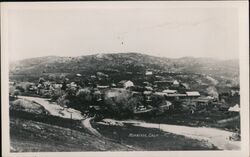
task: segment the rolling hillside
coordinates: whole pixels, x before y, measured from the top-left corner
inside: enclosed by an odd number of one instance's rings
[[[238,60],[219,60],[208,58],[199,58],[185,57],[177,59],[172,59],[161,57],[156,57],[142,54],[138,53],[115,53],[111,54],[100,54],[84,56],[76,57],[66,57],[50,56],[21,60],[10,64],[10,78],[14,78],[11,76],[21,76],[38,77],[44,74],[73,74],[80,73],[83,75],[87,75],[94,74],[97,72],[103,72],[107,74],[117,73],[121,74],[126,73],[139,74],[143,74],[147,69],[154,71],[154,73],[161,73],[165,72],[178,73],[193,73],[203,74],[221,77],[222,76],[226,78],[231,78],[239,76],[239,67]]]

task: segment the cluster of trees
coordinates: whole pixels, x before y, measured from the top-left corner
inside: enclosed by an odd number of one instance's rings
[[[90,110],[90,106],[99,106],[100,108],[99,114],[100,113],[101,113],[107,117],[108,116],[120,118],[125,117],[132,117],[134,112],[134,110],[137,105],[141,105],[143,101],[143,97],[141,96],[133,96],[131,91],[125,90],[115,91],[118,92],[114,95],[116,96],[109,97],[110,91],[108,90],[103,93],[93,88],[87,87],[78,89],[69,87],[65,92],[56,92],[54,93],[56,94],[51,97],[57,98],[57,103],[64,107],[67,107],[74,108],[83,112]],[[61,95],[57,95],[58,93],[62,94]]]

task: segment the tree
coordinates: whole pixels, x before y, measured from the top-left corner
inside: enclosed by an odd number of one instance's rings
[[[20,95],[20,91],[19,90],[15,90],[14,93],[13,93],[15,98],[18,98],[18,95]]]
[[[209,86],[206,90],[208,95],[213,97],[217,99],[219,96],[217,89],[213,86]]]
[[[84,98],[84,100],[89,101],[93,100],[92,99],[91,95],[91,91],[87,88],[82,88],[84,89],[79,89],[77,93],[76,92],[76,96],[80,98]]]
[[[39,78],[39,79],[38,83],[41,84],[42,84],[46,81],[45,80],[44,78]]]
[[[134,109],[138,104],[142,103],[142,99],[143,100],[141,96],[133,96],[131,92],[126,90],[121,90],[119,91],[112,91],[112,93],[111,94],[109,90],[106,94],[105,92],[104,100],[104,104],[108,107],[108,112],[112,115],[118,118],[122,118],[129,117],[133,115]],[[114,95],[115,96],[110,96],[110,95]]]

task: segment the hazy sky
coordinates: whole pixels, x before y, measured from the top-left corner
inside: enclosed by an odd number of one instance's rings
[[[233,8],[211,8],[205,6],[200,8],[172,7],[145,7],[137,5],[133,5],[120,7],[117,5],[113,8],[109,5],[90,6],[77,4],[64,7],[47,7],[44,5],[32,7],[25,7],[16,5],[14,8],[8,10],[8,42],[10,58],[12,60],[42,56],[56,55],[59,56],[78,56],[99,53],[134,52],[138,52],[156,56],[161,56],[173,58],[188,56],[199,57],[213,57],[223,59],[227,59],[238,58],[238,17],[237,10]]]

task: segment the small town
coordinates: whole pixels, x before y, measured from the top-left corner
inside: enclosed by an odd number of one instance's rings
[[[52,73],[45,69],[34,77],[25,77],[25,74],[20,74],[19,70],[15,69],[10,78],[9,87],[10,113],[11,119],[15,121],[13,125],[21,124],[16,122],[17,119],[29,119],[40,122],[45,122],[52,126],[57,125],[68,128],[72,131],[82,131],[96,138],[101,139],[105,138],[105,142],[114,142],[119,145],[112,148],[101,148],[104,150],[111,150],[115,149],[124,150],[139,150],[142,148],[148,150],[156,150],[167,149],[176,150],[185,148],[190,150],[197,149],[238,149],[238,143],[241,139],[240,132],[240,101],[239,103],[240,93],[239,86],[234,84],[235,80],[227,81],[223,78],[206,74],[177,72],[173,71],[163,71],[151,68],[140,71],[133,71],[125,70],[123,73],[118,70],[102,71],[95,71],[88,73],[71,73],[67,75],[64,73]],[[182,143],[182,147],[170,146],[166,140],[170,138],[176,138],[176,143]],[[201,131],[202,127],[215,130],[211,131],[204,131],[204,135],[197,136],[194,129]],[[162,146],[151,146],[156,142],[160,142]],[[182,142],[184,139],[192,143],[188,145]],[[227,142],[227,145],[220,145],[221,140]],[[170,129],[173,127],[180,127],[180,129]],[[92,57],[100,58],[100,54]],[[40,124],[32,124],[40,128]],[[186,137],[184,138],[178,137],[181,135]],[[95,147],[93,150],[100,149]],[[16,148],[12,151],[18,151]]]
[[[154,76],[152,71],[146,71],[145,76],[145,80],[139,85],[135,84],[129,80],[122,80],[116,83],[107,84],[99,83],[104,81],[97,81],[104,79],[108,77],[108,75],[101,72],[97,72],[97,75],[90,75],[90,81],[84,84],[81,74],[75,74],[75,81],[71,82],[68,78],[64,78],[60,83],[50,81],[40,78],[37,83],[27,83],[25,87],[20,86],[16,85],[16,90],[12,93],[10,93],[10,96],[14,97],[19,95],[22,91],[29,95],[36,95],[38,96],[56,99],[56,97],[60,94],[64,92],[73,92],[69,94],[75,95],[78,93],[88,94],[92,96],[92,99],[87,111],[93,114],[100,114],[105,111],[107,107],[103,105],[104,103],[105,96],[110,99],[111,99],[123,92],[127,92],[131,93],[132,97],[140,97],[142,101],[138,101],[136,105],[134,103],[133,114],[138,114],[150,112],[155,109],[164,111],[170,110],[174,111],[178,111],[179,109],[175,107],[174,102],[179,101],[177,102],[185,103],[189,106],[186,112],[193,113],[198,110],[199,111],[209,108],[212,110],[220,110],[232,112],[239,112],[239,103],[232,107],[228,107],[223,100],[223,96],[239,96],[239,88],[233,86],[228,93],[224,93],[219,97],[218,93],[206,93],[201,95],[199,91],[194,90],[190,89],[187,83],[176,80],[165,80],[149,82]],[[156,104],[155,100],[153,100],[158,98],[163,100],[160,105]],[[15,82],[10,82],[10,86],[15,86]],[[159,75],[154,77],[160,77]]]

